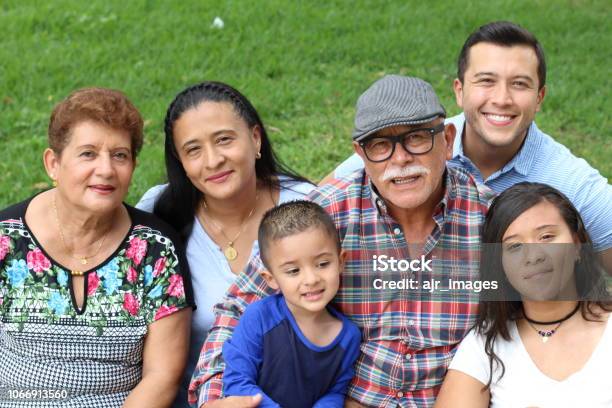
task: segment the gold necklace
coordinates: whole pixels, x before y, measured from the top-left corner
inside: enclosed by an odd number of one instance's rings
[[[257,205],[258,195],[256,192],[255,200],[255,204],[245,219],[241,222],[242,226],[238,233],[237,233],[233,239],[230,239],[225,233],[222,228],[218,225],[210,214],[207,215],[209,223],[217,230],[223,235],[228,242],[228,246],[223,250],[224,255],[228,261],[232,261],[236,259],[238,255],[238,251],[234,248],[234,244],[240,236],[246,229],[247,225],[246,223],[250,218],[253,214]],[[208,208],[205,199],[202,200],[203,208],[208,212]]]
[[[65,239],[59,218],[57,209],[56,204],[56,198],[54,193],[52,200],[52,203],[57,224],[61,240],[65,250],[72,258],[80,262],[81,265],[88,265],[88,260],[97,256],[111,228],[108,229],[102,238],[94,254],[86,256],[78,257],[73,254],[69,249],[66,243]],[[84,271],[74,269],[76,270],[70,270],[70,274],[74,276],[82,276],[84,273]]]

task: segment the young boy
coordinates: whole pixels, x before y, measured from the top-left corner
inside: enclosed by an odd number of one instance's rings
[[[241,318],[232,338],[223,344],[223,355],[226,365],[224,376],[224,395],[229,396],[262,394],[262,401],[259,407],[343,407],[347,387],[354,374],[353,365],[359,354],[361,335],[358,328],[345,317],[328,305],[338,290],[344,255],[341,250],[337,232],[329,215],[317,204],[305,201],[291,201],[269,210],[264,216],[259,229],[258,238],[261,258],[267,269],[262,274],[269,286],[282,292],[251,304]]]

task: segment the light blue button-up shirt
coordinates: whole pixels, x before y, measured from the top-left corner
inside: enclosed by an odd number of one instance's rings
[[[453,123],[457,129],[457,136],[454,141],[453,156],[449,164],[464,167],[479,181],[498,193],[517,183],[525,181],[544,183],[556,188],[567,196],[580,213],[594,245],[595,250],[600,251],[612,248],[612,187],[604,177],[583,159],[575,156],[564,146],[548,135],[539,130],[534,121],[530,126],[524,143],[517,155],[499,170],[490,175],[487,179],[483,180],[481,173],[471,160],[463,154],[462,137],[465,121],[463,113],[446,120],[446,123]],[[363,167],[363,162],[356,153],[335,168],[334,177],[339,178]]]

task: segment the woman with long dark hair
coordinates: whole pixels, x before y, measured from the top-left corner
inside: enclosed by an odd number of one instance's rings
[[[186,391],[203,342],[214,320],[213,306],[221,300],[227,289],[252,256],[258,252],[257,231],[261,218],[267,210],[280,203],[304,197],[313,188],[312,184],[280,163],[273,151],[264,126],[256,110],[246,97],[229,85],[218,82],[204,82],[189,87],[178,94],[168,108],[165,120],[165,158],[168,183],[153,187],[143,196],[137,207],[153,212],[174,227],[185,240],[188,261],[191,268],[195,300],[198,307],[193,315],[190,356],[180,392],[174,407],[187,407]]]
[[[612,308],[603,273],[592,250],[591,242],[578,212],[563,194],[551,187],[537,183],[519,183],[497,196],[490,209],[484,227],[481,266],[481,279],[499,283],[498,300],[482,301],[475,327],[462,342],[450,366],[435,406],[459,408],[464,407],[612,407],[612,391],[608,374],[612,353],[612,325],[608,322]]]

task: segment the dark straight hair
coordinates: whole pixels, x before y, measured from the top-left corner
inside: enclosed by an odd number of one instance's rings
[[[578,296],[583,299],[598,299],[580,301],[581,316],[587,321],[600,316],[593,309],[594,304],[606,311],[612,310],[612,303],[602,275],[602,269],[598,267],[597,257],[592,248],[591,241],[580,215],[572,203],[565,195],[554,188],[541,183],[521,182],[504,191],[493,201],[486,218],[483,230],[483,244],[499,244],[511,223],[527,210],[542,202],[547,202],[553,205],[559,212],[564,221],[580,243],[580,256],[575,266],[575,276],[581,276],[576,281]],[[494,352],[493,346],[499,337],[509,341],[511,340],[507,322],[521,319],[524,315],[521,301],[507,301],[480,301],[479,312],[475,326],[476,331],[485,336],[485,351],[489,358],[490,377],[486,387],[491,385],[495,363],[501,368],[500,380],[505,371],[504,363]],[[505,295],[514,291],[503,270],[500,245],[490,245],[493,249],[484,248],[481,254],[481,279],[488,281],[497,281],[500,289]],[[520,296],[515,292],[514,298]]]
[[[309,182],[305,178],[299,175],[281,162],[274,153],[265,128],[256,110],[247,98],[236,89],[224,83],[211,81],[207,81],[189,87],[179,93],[174,99],[168,108],[164,122],[165,142],[165,160],[168,182],[167,186],[156,201],[154,208],[154,213],[175,228],[186,241],[191,233],[195,214],[204,194],[196,188],[187,176],[177,153],[174,142],[174,126],[176,121],[187,111],[196,107],[203,102],[218,102],[229,103],[237,114],[251,129],[256,126],[260,128],[261,142],[260,152],[262,157],[256,160],[255,171],[257,180],[261,185],[277,189],[281,188],[277,175],[283,175],[296,182]]]
[[[484,25],[469,35],[460,52],[457,65],[457,76],[462,84],[464,81],[464,76],[469,64],[469,51],[471,47],[479,43],[484,42],[509,47],[519,45],[525,45],[534,49],[538,62],[538,68],[537,68],[539,84],[537,89],[541,89],[546,84],[546,62],[543,48],[534,35],[527,30],[514,23],[506,21],[496,21]]]

